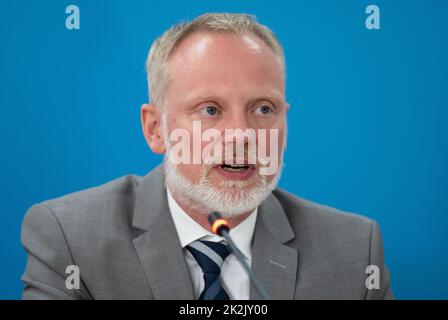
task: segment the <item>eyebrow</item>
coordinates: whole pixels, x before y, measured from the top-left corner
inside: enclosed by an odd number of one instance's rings
[[[203,95],[188,97],[185,100],[185,104],[189,106],[198,104],[199,103],[206,101],[217,101],[215,102],[223,101],[226,97],[218,94],[211,94],[209,95]],[[258,94],[254,96],[256,97],[252,99],[251,98],[249,102],[251,103],[255,102],[259,100],[271,100],[280,102],[284,100],[283,95],[279,92],[276,90],[270,90],[265,92],[261,92]]]

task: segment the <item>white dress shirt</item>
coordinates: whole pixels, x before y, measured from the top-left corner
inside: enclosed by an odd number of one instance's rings
[[[186,247],[191,243],[197,240],[203,240],[217,242],[224,241],[223,237],[211,233],[190,217],[177,203],[172,196],[171,192],[167,188],[168,204],[185,256],[186,262],[190,272],[194,288],[195,298],[199,297],[204,288],[203,271],[193,256]],[[221,268],[221,279],[222,285],[232,300],[248,300],[250,296],[250,279],[246,272],[232,252],[225,260]],[[230,234],[235,244],[243,254],[250,267],[251,263],[251,244],[255,226],[258,208],[256,208],[249,216],[235,227],[230,230]]]

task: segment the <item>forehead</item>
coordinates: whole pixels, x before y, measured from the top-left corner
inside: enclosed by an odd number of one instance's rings
[[[172,55],[168,64],[168,70],[170,81],[170,91],[175,92],[178,96],[186,92],[191,93],[200,90],[202,95],[209,91],[216,91],[224,94],[244,91],[248,92],[255,91],[276,91],[284,95],[284,74],[278,59],[270,47],[255,35],[251,34],[238,35],[230,33],[198,33],[191,34],[181,42]]]

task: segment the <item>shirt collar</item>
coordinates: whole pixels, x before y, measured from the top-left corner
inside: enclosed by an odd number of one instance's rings
[[[224,241],[223,237],[213,234],[198,223],[187,214],[176,202],[168,188],[167,191],[168,204],[177,232],[182,248],[184,248],[191,243],[199,239],[216,242]],[[230,234],[235,244],[240,250],[246,258],[251,259],[251,244],[256,222],[258,207],[252,211],[250,215],[235,227],[230,230]]]

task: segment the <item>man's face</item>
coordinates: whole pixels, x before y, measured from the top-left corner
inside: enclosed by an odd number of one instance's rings
[[[212,128],[220,131],[224,139],[225,129],[254,129],[257,134],[259,129],[266,129],[266,154],[277,157],[280,170],[284,145],[286,118],[285,88],[283,71],[274,53],[264,42],[254,35],[249,34],[242,36],[231,34],[218,34],[196,33],[183,40],[169,61],[168,70],[170,81],[164,98],[166,111],[165,137],[175,129],[185,129],[191,137],[191,152],[200,150],[201,155],[209,142],[203,141],[193,148],[193,121],[200,121],[202,132]],[[183,163],[175,166],[177,174],[194,186],[202,185],[230,201],[231,207],[254,193],[262,193],[263,189],[273,188],[273,184],[280,174],[260,175],[260,163],[247,165],[249,158],[255,154],[246,155],[245,160],[236,162],[245,166],[240,168],[230,167],[224,163],[204,164]],[[222,160],[226,162],[224,152],[229,146],[229,141],[222,141]],[[270,133],[271,129],[277,130],[277,135],[272,142]],[[249,139],[245,139],[246,144],[240,145],[248,153]],[[258,133],[254,139],[258,150],[260,141]],[[278,147],[271,150],[272,143],[276,143]],[[174,143],[164,142],[168,147]],[[248,209],[244,206],[235,210]]]

